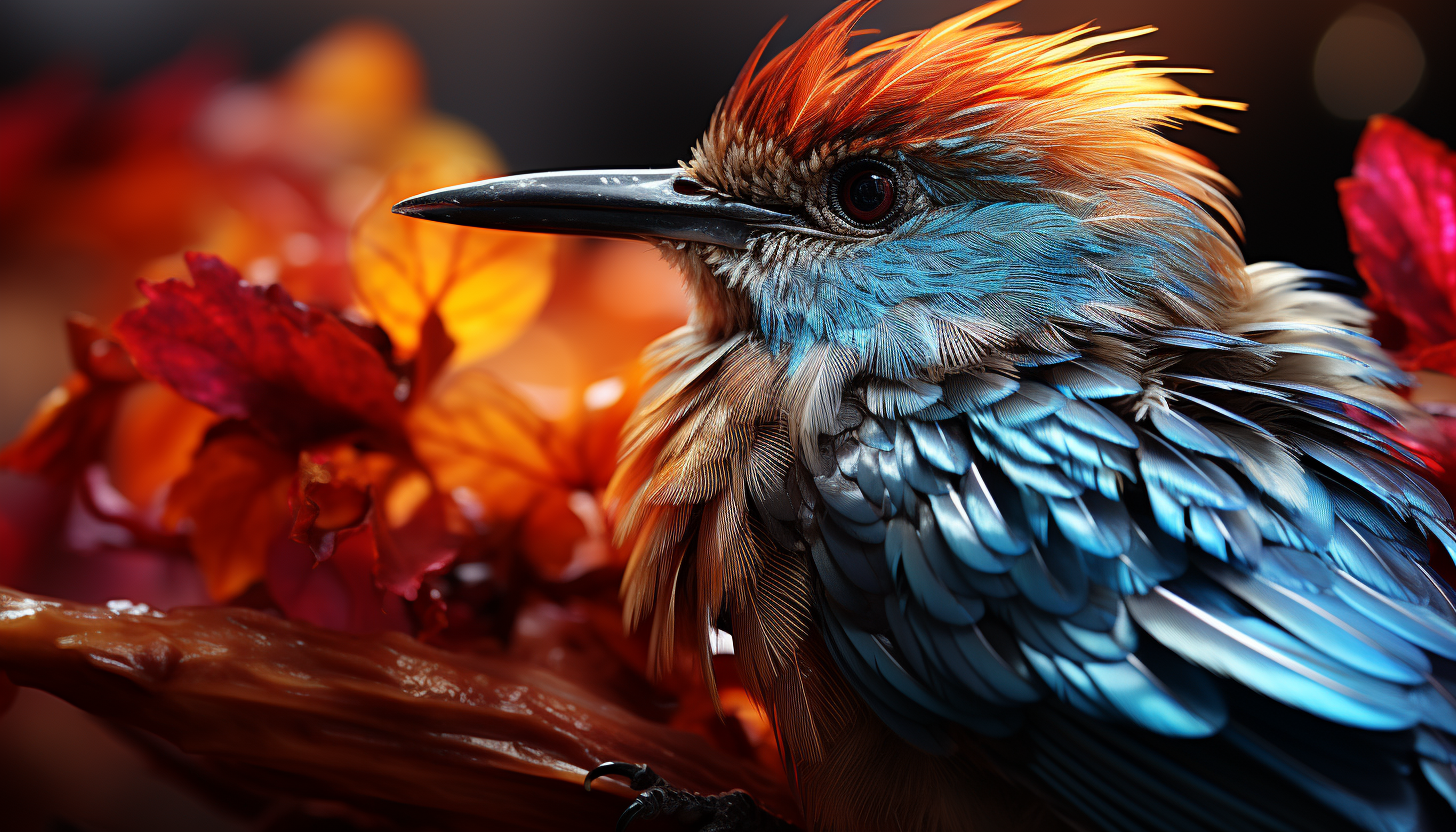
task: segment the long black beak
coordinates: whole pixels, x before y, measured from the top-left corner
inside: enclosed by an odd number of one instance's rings
[[[441,222],[489,228],[568,234],[698,242],[743,249],[754,230],[799,227],[800,221],[792,215],[717,196],[679,169],[565,171],[508,176],[439,189],[406,199],[393,206],[393,213]]]

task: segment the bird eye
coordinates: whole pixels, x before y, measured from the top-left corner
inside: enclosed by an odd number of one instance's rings
[[[889,166],[873,160],[861,159],[846,164],[835,177],[834,195],[840,212],[855,224],[869,226],[874,225],[889,216],[896,201],[895,173]]]

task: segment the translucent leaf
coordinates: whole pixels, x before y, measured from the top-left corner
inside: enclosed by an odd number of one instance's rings
[[[399,200],[427,190],[488,177],[494,173],[480,165],[450,159],[434,163],[412,165],[390,176],[379,199],[366,211],[354,230],[350,246],[356,291],[363,306],[389,334],[401,359],[411,357],[419,347],[421,330],[430,311],[434,308],[457,347],[455,359],[459,365],[492,353],[509,343],[538,314],[549,292],[555,241],[551,236],[479,229],[429,222],[391,214],[388,209]]]
[[[442,379],[429,398],[410,410],[406,427],[417,455],[433,475],[438,488],[451,496],[488,531],[523,549],[536,572],[549,580],[564,580],[616,561],[617,554],[607,543],[598,496],[608,477],[615,454],[615,438],[630,401],[615,407],[581,413],[561,422],[545,420],[501,382],[478,368],[465,368]]]

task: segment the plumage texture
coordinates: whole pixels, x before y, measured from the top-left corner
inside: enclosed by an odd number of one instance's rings
[[[1291,265],[1244,265],[1229,233],[1238,227],[1212,169],[1156,131],[1208,104],[1130,56],[1081,57],[1111,39],[1087,28],[1031,39],[982,20],[1010,4],[997,2],[939,26],[848,52],[846,43],[867,3],[845,4],[759,70],[757,52],[719,108],[688,173],[733,198],[793,207],[814,225],[760,233],[743,252],[696,244],[670,248],[698,301],[693,321],[650,353],[660,378],[629,430],[614,492],[619,534],[634,547],[624,587],[630,622],[651,622],[655,664],[665,669],[678,653],[704,661],[712,627],[731,625],[742,675],[776,721],[789,768],[814,819],[826,829],[1004,829],[1017,808],[1045,805],[1087,827],[1114,830],[1437,830],[1453,825],[1456,606],[1429,564],[1456,543],[1451,511],[1392,437],[1412,414],[1387,389],[1405,378],[1364,331],[1368,314]],[[903,200],[891,224],[866,230],[832,217],[833,168],[866,155],[894,166]]]

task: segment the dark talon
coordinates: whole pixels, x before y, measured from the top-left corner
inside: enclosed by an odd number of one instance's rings
[[[648,810],[647,802],[639,795],[623,812],[620,816],[616,825],[616,832],[624,832],[634,819],[640,814]]]
[[[596,779],[603,776],[622,776],[628,779],[630,787],[640,791],[665,783],[649,766],[618,762],[609,762],[598,765],[586,775],[584,782],[586,790],[590,791],[592,782]]]

